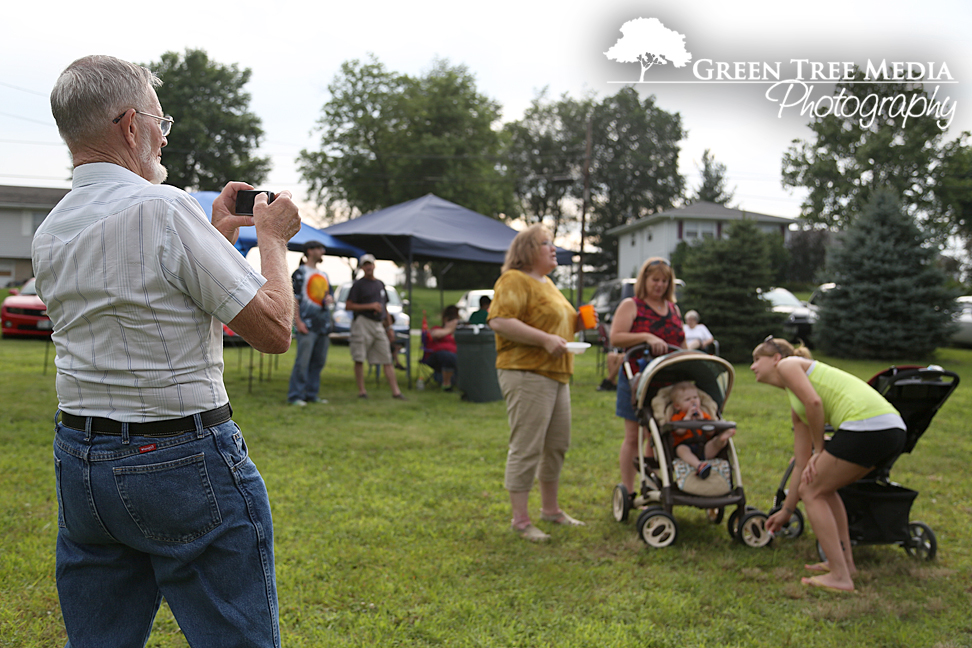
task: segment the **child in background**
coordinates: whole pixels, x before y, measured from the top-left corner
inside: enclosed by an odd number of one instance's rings
[[[706,440],[692,430],[674,431],[672,436],[676,455],[694,469],[701,480],[708,478],[712,467],[706,460],[716,457],[736,431],[734,427]],[[712,420],[711,416],[702,410],[700,397],[696,387],[691,381],[682,381],[672,386],[670,396],[675,412],[671,418],[672,422],[686,420]]]

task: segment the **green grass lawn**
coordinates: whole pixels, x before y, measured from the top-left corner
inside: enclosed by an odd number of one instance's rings
[[[724,524],[710,525],[701,510],[675,508],[681,534],[673,547],[651,551],[637,538],[633,522],[617,524],[610,512],[611,491],[618,479],[617,453],[623,429],[614,415],[614,394],[595,391],[600,380],[593,351],[579,357],[572,389],[573,441],[562,478],[562,505],[589,526],[566,530],[538,522],[554,539],[545,546],[524,542],[509,532],[509,504],[502,484],[508,430],[504,403],[473,404],[434,389],[407,392],[408,402],[392,401],[387,385],[370,383],[371,399],[357,400],[347,346],[332,347],[322,383],[327,405],[287,407],[285,393],[294,350],[276,360],[254,354],[254,379],[248,380],[249,350],[226,349],[226,384],[252,456],[266,480],[274,512],[281,627],[284,646],[646,646],[955,647],[972,645],[972,481],[968,467],[972,449],[967,416],[972,400],[967,384],[959,387],[912,454],[901,458],[891,476],[919,493],[910,518],[928,523],[938,536],[938,559],[921,564],[894,546],[858,547],[859,595],[839,597],[799,586],[803,563],[815,559],[815,537],[809,531],[796,540],[777,540],[767,549],[750,549],[731,541]],[[51,450],[55,398],[53,371],[43,372],[45,343],[3,339],[0,348],[0,647],[50,647],[65,642],[54,579],[54,549],[57,521]],[[740,425],[736,441],[749,502],[766,512],[792,448],[784,393],[755,383],[747,366],[739,366],[726,414]],[[171,647],[188,645],[164,605],[148,645]],[[972,382],[972,350],[944,349],[936,361]],[[887,366],[884,362],[834,362],[864,379]],[[530,511],[538,518],[539,501],[534,493]]]

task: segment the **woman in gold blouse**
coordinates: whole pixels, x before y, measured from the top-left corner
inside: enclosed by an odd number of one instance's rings
[[[569,383],[573,370],[573,355],[568,353],[567,342],[581,326],[577,312],[547,276],[557,265],[556,252],[550,232],[539,224],[518,233],[507,252],[502,274],[494,286],[494,298],[489,310],[489,325],[496,334],[498,380],[506,401],[511,431],[504,486],[509,490],[513,516],[512,530],[529,541],[545,541],[551,537],[533,525],[528,512],[528,500],[535,476],[540,479],[541,519],[556,525],[579,526],[583,524],[560,509],[558,501],[559,476],[570,441],[571,416]]]

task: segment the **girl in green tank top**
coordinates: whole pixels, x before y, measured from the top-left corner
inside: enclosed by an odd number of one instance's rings
[[[770,336],[754,349],[751,368],[758,382],[785,390],[789,401],[794,434],[794,479],[781,508],[767,520],[766,527],[771,532],[778,532],[792,515],[798,502],[803,499],[809,521],[829,561],[805,566],[819,575],[802,579],[803,584],[841,592],[854,592],[853,577],[857,571],[853,560],[846,512],[837,490],[862,478],[884,459],[898,454],[903,446],[905,426],[898,413],[880,394],[860,379],[839,369],[813,360],[805,347],[795,349],[787,341]],[[829,423],[836,431],[829,447],[824,447],[824,426]]]

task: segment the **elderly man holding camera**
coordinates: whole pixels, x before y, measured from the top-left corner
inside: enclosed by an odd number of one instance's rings
[[[221,321],[262,352],[281,353],[290,348],[294,299],[285,259],[286,241],[300,229],[299,214],[287,191],[268,204],[266,194],[256,196],[252,217],[235,215],[236,193],[253,187],[230,181],[213,204],[212,223],[194,199],[176,187],[160,185],[167,175],[160,158],[174,120],[164,114],[154,88],[162,82],[145,68],[108,56],[88,56],[72,63],[59,77],[51,94],[52,113],[74,160],[73,188],[35,232],[32,251],[37,287],[53,321],[60,419],[55,428],[54,454],[58,507],[56,578],[69,646],[141,646],[146,642],[163,595],[191,646],[280,646],[273,552],[273,530],[267,491],[234,421],[223,379]],[[243,225],[255,225],[261,250],[262,273],[255,272],[232,245]]]

